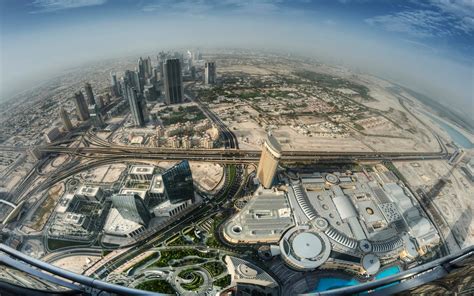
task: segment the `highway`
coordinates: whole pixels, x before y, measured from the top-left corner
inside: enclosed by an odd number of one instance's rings
[[[261,151],[256,150],[224,149],[179,149],[151,147],[139,147],[112,145],[107,146],[96,147],[78,147],[74,148],[59,146],[43,146],[37,147],[38,150],[47,153],[51,153],[66,154],[98,159],[111,157],[122,158],[153,159],[174,160],[181,160],[185,159],[199,161],[225,163],[254,163],[259,161]],[[447,153],[443,152],[345,152],[323,151],[282,151],[281,162],[329,161],[340,162],[371,161],[376,160],[419,160],[442,159],[447,158]]]
[[[187,84],[184,88],[185,95],[191,100],[195,102],[204,114],[217,126],[224,141],[224,148],[232,148],[239,149],[237,138],[235,135],[219,117],[213,112],[209,109],[196,97],[194,93],[189,90],[189,87],[193,84]]]

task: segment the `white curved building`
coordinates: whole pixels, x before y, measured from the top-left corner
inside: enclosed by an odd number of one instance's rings
[[[331,251],[331,245],[329,239],[325,234],[314,229],[311,229],[306,225],[295,227],[287,231],[280,241],[280,245],[281,257],[285,262],[289,266],[296,270],[305,271],[313,270],[325,263],[329,258]]]
[[[261,155],[257,171],[257,175],[258,179],[264,188],[270,188],[273,182],[274,177],[276,173],[278,166],[279,159],[281,158],[281,147],[277,140],[271,135],[269,135],[263,146]]]

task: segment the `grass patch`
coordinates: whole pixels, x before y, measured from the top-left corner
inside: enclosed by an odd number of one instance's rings
[[[177,110],[170,108],[165,108],[158,114],[160,118],[164,125],[170,125],[178,123],[184,123],[188,121],[192,122],[196,122],[205,119],[206,117],[202,112],[197,106],[190,106],[184,107],[180,106]],[[165,115],[164,113],[168,113]]]
[[[166,250],[160,251],[160,259],[156,262],[152,264],[152,266],[161,267],[165,267],[170,265],[168,261],[181,259],[188,256],[196,256],[204,258],[212,258],[217,256],[214,252],[209,252],[207,253],[201,252],[195,249],[178,249],[176,250]]]
[[[139,267],[140,266],[151,260],[158,258],[158,253],[153,253],[149,255],[138,262],[134,265],[133,264],[133,268]]]
[[[185,259],[179,262],[172,264],[171,265],[171,266],[176,267],[180,267],[190,265],[198,264],[206,262],[206,259],[200,258],[188,258],[190,259]]]
[[[187,290],[193,291],[199,289],[202,285],[204,283],[204,279],[202,275],[192,270],[184,270],[186,271],[182,271],[177,275],[180,277],[184,279],[191,279],[191,282],[182,284],[181,287]]]
[[[154,292],[156,292],[168,294],[174,294],[176,293],[172,286],[167,281],[159,279],[155,279],[149,281],[143,282],[137,285],[135,288],[142,290]]]
[[[209,262],[202,265],[202,267],[208,271],[211,275],[211,276],[216,277],[221,274],[226,270],[226,268],[222,263],[218,262]]]
[[[53,239],[48,239],[48,248],[51,250],[55,250],[64,248],[68,247],[77,246],[87,246],[90,244],[73,241],[69,241]]]
[[[229,286],[231,282],[231,276],[229,275],[227,275],[223,277],[218,279],[213,282],[213,285],[223,288]]]

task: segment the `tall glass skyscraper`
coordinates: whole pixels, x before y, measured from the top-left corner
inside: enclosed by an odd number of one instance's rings
[[[147,226],[150,220],[150,214],[147,209],[145,205],[143,200],[137,195],[129,194],[116,194],[111,197],[113,206],[117,209],[122,217],[128,220]]]
[[[88,111],[88,107],[86,102],[84,96],[81,91],[77,91],[74,96],[74,100],[76,107],[77,114],[79,118],[80,121],[84,121],[88,120],[90,116]]]
[[[166,104],[173,104],[182,103],[183,99],[183,89],[181,67],[179,59],[167,59],[163,66],[164,70],[164,80],[165,100]]]
[[[146,103],[142,95],[135,90],[137,89],[126,84],[124,88],[125,91],[124,96],[128,100],[133,120],[136,126],[144,126],[146,121],[148,120],[146,109]]]
[[[170,168],[166,172],[162,174],[162,177],[166,195],[170,202],[174,204],[187,200],[192,199],[194,202],[194,189],[192,175],[188,160],[183,160],[183,161]]]

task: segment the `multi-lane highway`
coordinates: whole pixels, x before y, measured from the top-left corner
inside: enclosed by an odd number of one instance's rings
[[[36,147],[39,151],[47,153],[60,153],[74,155],[92,158],[122,157],[127,158],[152,159],[180,160],[185,159],[199,161],[226,163],[253,163],[258,162],[261,152],[257,150],[225,149],[179,149],[148,147],[138,147],[111,145],[108,147],[81,147],[73,148],[61,146],[51,146]],[[440,159],[446,158],[448,154],[441,152],[345,152],[323,151],[283,151],[281,159],[282,162],[328,161],[342,162],[347,161],[352,162],[359,161],[382,160],[417,160]]]
[[[184,90],[185,94],[190,100],[194,101],[205,115],[218,127],[220,134],[223,139],[225,149],[226,148],[233,148],[238,149],[239,147],[237,138],[235,135],[219,117],[205,105],[195,95],[189,88],[193,83],[185,85]]]

